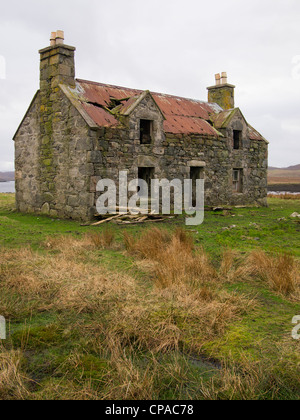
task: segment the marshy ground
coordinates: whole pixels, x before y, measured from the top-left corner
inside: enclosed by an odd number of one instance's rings
[[[300,341],[292,339],[293,317],[300,314],[300,223],[291,214],[300,211],[300,200],[269,199],[269,208],[237,209],[206,213],[204,225],[187,229],[182,217],[157,225],[149,224],[124,227],[112,224],[99,227],[82,227],[79,223],[16,213],[14,209],[14,195],[0,194],[0,314],[7,319],[8,338],[0,344],[0,399],[126,399],[130,400],[175,399],[300,399]]]

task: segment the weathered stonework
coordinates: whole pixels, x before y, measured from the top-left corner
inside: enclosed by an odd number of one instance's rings
[[[210,114],[204,122],[204,132],[165,129],[166,117],[149,91],[117,101],[114,108],[96,102],[96,94],[92,92],[93,101],[83,94],[82,83],[75,80],[74,48],[63,45],[56,45],[40,51],[41,57],[41,72],[40,89],[34,98],[15,136],[16,194],[17,207],[19,211],[40,213],[55,217],[91,220],[96,212],[96,201],[99,195],[95,190],[99,179],[110,178],[118,182],[119,171],[127,170],[129,181],[138,177],[139,168],[154,168],[154,177],[158,179],[190,179],[191,168],[202,168],[205,180],[205,204],[213,206],[226,205],[266,205],[267,187],[268,144],[246,121],[239,109],[234,107],[233,86],[229,85],[209,88],[209,98],[223,107],[212,105],[216,112]],[[141,144],[141,120],[151,121],[151,143]],[[242,192],[233,192],[233,169],[242,171]],[[240,132],[240,148],[234,148],[234,132]],[[100,117],[104,121],[102,126],[98,121]]]

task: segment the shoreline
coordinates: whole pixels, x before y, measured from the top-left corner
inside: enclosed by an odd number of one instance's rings
[[[276,184],[269,184],[268,187],[268,192],[283,192],[300,193],[300,183],[297,184],[293,183],[289,184],[285,183],[278,183]]]

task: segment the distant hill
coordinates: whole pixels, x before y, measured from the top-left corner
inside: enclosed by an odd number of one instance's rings
[[[300,164],[292,166],[290,166],[286,168],[271,167],[271,165],[268,169],[272,171],[273,170],[300,170]]]
[[[300,184],[300,164],[296,165],[285,168],[281,168],[269,167],[268,174],[268,181],[269,185],[276,184]]]
[[[4,182],[13,181],[15,180],[15,173],[13,172],[0,172],[0,182]]]
[[[290,170],[300,170],[300,164],[292,166],[291,166],[286,169]]]

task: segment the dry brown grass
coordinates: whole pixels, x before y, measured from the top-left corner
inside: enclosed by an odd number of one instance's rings
[[[260,360],[255,361],[245,353],[239,354],[239,362],[230,354],[222,363],[222,368],[219,375],[215,376],[205,383],[202,380],[199,386],[200,392],[206,400],[276,400],[280,396],[282,400],[282,391],[286,390],[285,399],[295,399],[289,393],[293,388],[296,393],[299,388],[299,365],[300,367],[299,345],[288,340],[286,342],[274,343],[273,350],[276,354],[280,354],[280,360],[276,360],[275,364],[270,363],[272,351],[260,350]],[[289,390],[286,386],[286,378],[289,377]]]
[[[153,228],[145,231],[139,239],[135,238],[133,235],[126,232],[124,234],[124,241],[126,249],[131,253],[141,258],[149,259],[154,260],[163,252],[165,248],[169,243],[171,239],[170,233],[163,229]]]
[[[194,243],[192,238],[184,229],[178,229],[172,234],[166,231],[155,228],[147,230],[138,240],[128,233],[124,235],[126,249],[138,257],[149,260],[156,264],[152,267],[154,271],[155,282],[158,287],[168,287],[176,284],[179,285],[184,283],[196,286],[203,285],[207,282],[213,282],[216,277],[216,273],[212,266],[206,253],[201,248],[194,253]]]
[[[99,233],[92,233],[88,236],[97,249],[107,249],[112,247],[115,241],[115,233],[109,230],[104,230],[103,232]]]
[[[167,249],[158,256],[157,260],[157,264],[155,272],[156,278],[156,285],[159,287],[169,287],[173,285],[187,284],[194,287],[195,289],[209,284],[211,285],[216,279],[216,272],[211,263],[207,254],[201,248],[194,253],[175,237],[174,237]]]
[[[53,309],[63,310],[72,309],[79,313],[89,311],[93,312],[102,310],[112,301],[117,301],[125,295],[133,292],[135,285],[133,278],[124,274],[110,272],[102,267],[76,261],[77,254],[68,250],[85,246],[85,238],[81,246],[77,240],[69,247],[65,247],[66,243],[58,242],[58,249],[62,250],[60,254],[43,256],[28,249],[14,250],[1,250],[2,262],[0,266],[2,297],[0,304],[0,312],[5,316],[21,316],[23,311],[43,311]]]
[[[139,344],[153,350],[162,352],[172,349],[177,350],[185,343],[189,343],[189,348],[199,352],[205,341],[222,333],[228,324],[239,317],[244,311],[254,307],[255,303],[251,298],[228,293],[220,292],[220,279],[208,256],[202,248],[195,251],[193,241],[185,231],[176,231],[173,235],[168,232],[155,228],[147,231],[137,239],[130,235],[125,235],[125,241],[128,251],[144,261],[143,268],[150,271],[156,287],[145,307],[138,306],[121,315],[132,328],[126,331],[128,337],[135,337]],[[230,259],[226,270],[232,269],[232,259]],[[116,319],[116,329],[120,325]],[[122,328],[123,334],[126,329],[123,324]]]
[[[22,355],[20,351],[7,351],[3,348],[0,347],[0,400],[25,400],[29,395],[26,385],[27,379],[22,372]]]
[[[276,198],[286,200],[300,200],[300,193],[298,194],[283,193],[281,194],[273,194],[269,193],[268,196],[268,198]]]
[[[44,400],[59,401],[91,401],[100,400],[98,392],[93,387],[92,380],[87,380],[75,381],[68,379],[62,375],[61,379],[54,378],[50,378],[46,381],[43,382],[42,389],[40,393],[38,392],[30,395],[30,400],[39,400],[46,401]],[[76,369],[75,365],[73,369]]]
[[[242,357],[239,366],[232,363],[225,362],[220,375],[212,378],[205,385],[203,381],[200,385],[200,391],[205,400],[250,400],[262,398],[263,399],[264,394],[260,390],[265,373],[262,368],[262,365],[258,362],[251,362],[247,357]]]
[[[41,254],[28,249],[14,250],[1,249],[0,276],[0,313],[11,319],[29,317],[38,313],[52,310],[64,313],[89,314],[89,320],[86,324],[78,318],[80,331],[100,358],[107,361],[104,375],[98,385],[86,379],[86,367],[82,359],[82,354],[75,348],[61,367],[61,379],[51,377],[43,384],[43,394],[36,393],[35,398],[51,396],[57,399],[98,399],[100,394],[102,399],[152,400],[158,396],[162,379],[176,381],[183,391],[187,373],[174,355],[201,355],[205,344],[222,336],[232,322],[239,320],[256,306],[255,298],[224,290],[223,283],[237,281],[252,275],[267,280],[271,287],[282,293],[296,296],[297,284],[295,280],[298,266],[294,258],[285,256],[271,257],[263,253],[253,253],[247,258],[242,259],[237,253],[225,249],[219,269],[214,268],[207,253],[201,248],[195,250],[192,238],[181,229],[173,233],[156,229],[147,230],[139,239],[127,234],[124,239],[128,250],[139,260],[143,261],[143,268],[150,273],[156,287],[151,287],[151,282],[143,284],[130,275],[109,271],[95,261],[95,244],[90,235],[82,238],[65,237],[48,240],[46,246],[49,252]],[[259,394],[259,381],[263,374],[258,366],[243,364],[243,369],[225,366],[220,379],[215,379],[208,385],[201,384],[201,395],[207,399],[255,396]],[[25,399],[31,397],[21,366],[22,353],[7,351],[0,352],[0,398]],[[160,363],[160,357],[168,357],[173,353],[173,359],[169,365]],[[98,247],[114,245],[108,236]],[[80,379],[73,380],[69,372],[82,372]],[[138,356],[142,352],[147,355],[147,362]],[[289,274],[287,285],[282,280]],[[99,384],[101,391],[96,391]]]
[[[246,280],[249,276],[249,268],[245,261],[238,252],[232,249],[226,248],[223,253],[221,260],[220,267],[218,271],[218,278],[222,283],[226,282],[231,283]]]
[[[109,353],[110,362],[109,366],[109,370],[106,376],[106,392],[103,399],[108,400],[114,400],[118,399],[123,400],[152,400],[154,396],[155,380],[157,373],[157,368],[153,368],[153,364],[149,364],[144,367],[139,365],[135,360],[136,355],[134,349],[129,345],[125,351],[119,336],[110,333],[106,338],[105,347]]]
[[[92,251],[98,249],[109,249],[115,247],[115,233],[109,230],[105,230],[101,232],[89,233],[82,237],[76,238],[72,236],[64,236],[52,237],[48,238],[45,244],[46,248],[55,250],[59,251],[65,255],[65,256],[83,253],[87,251]]]
[[[247,262],[249,271],[254,275],[258,276],[268,283],[272,289],[281,294],[292,298],[299,299],[300,295],[300,270],[299,263],[292,255],[282,254],[272,256],[267,254],[263,251],[253,251],[248,258]]]

